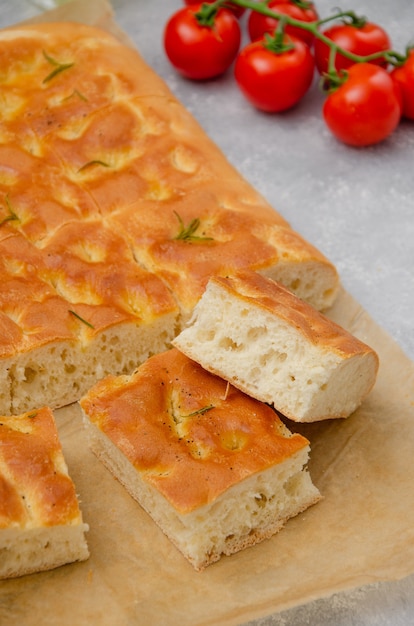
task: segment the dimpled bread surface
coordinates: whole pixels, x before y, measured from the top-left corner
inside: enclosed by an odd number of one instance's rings
[[[135,498],[198,572],[225,555],[232,554],[270,537],[281,529],[286,521],[320,500],[320,493],[313,484],[307,469],[310,442],[302,435],[290,433],[272,408],[246,395],[222,379],[208,372],[175,348],[149,358],[132,376],[108,377],[98,382],[80,401],[91,448],[94,452]]]
[[[204,291],[209,277],[249,268],[273,277],[321,310],[331,305],[339,288],[336,270],[314,247],[303,240],[235,170],[163,82],[143,61],[138,53],[105,32],[81,24],[51,23],[13,27],[0,32],[0,94],[2,111],[0,127],[0,414],[16,414],[44,404],[55,408],[75,401],[97,380],[108,374],[128,374],[151,355],[168,348]]]

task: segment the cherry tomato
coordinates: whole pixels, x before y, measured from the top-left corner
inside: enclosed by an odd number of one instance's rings
[[[244,13],[246,9],[245,8],[232,3],[233,2],[229,1],[228,6],[226,4],[226,8],[228,8],[237,16],[235,17],[241,17]],[[196,4],[200,2],[200,0],[184,0],[185,4],[188,5],[192,5]],[[216,0],[203,0],[206,2],[211,3],[215,1]]]
[[[265,39],[252,42],[241,51],[237,58],[235,66],[235,78],[244,96],[257,108],[266,112],[281,112],[294,106],[305,94],[311,85],[314,73],[314,62],[312,54],[308,46],[303,41],[292,36],[284,35],[282,42],[291,48],[282,52],[275,52],[270,49]]]
[[[391,76],[394,81],[400,88],[402,99],[402,113],[405,118],[412,120],[414,120],[414,48],[408,52],[406,61],[400,67],[396,67],[391,73]]]
[[[280,14],[283,14],[303,22],[312,22],[318,20],[318,14],[313,3],[305,0],[271,0],[268,5],[268,8]],[[253,9],[249,15],[247,27],[251,41],[261,39],[265,33],[273,33],[277,27],[278,23],[277,19],[266,16]],[[314,34],[298,27],[287,24],[285,28],[285,32],[305,41],[308,45],[312,45],[314,40]]]
[[[385,69],[370,63],[353,64],[346,72],[346,78],[342,84],[328,95],[323,106],[323,117],[328,127],[336,138],[345,143],[354,146],[369,146],[380,142],[389,136],[395,129],[400,121],[402,108],[401,94],[390,75]]]
[[[241,39],[241,29],[238,20],[233,13],[226,9],[219,8],[212,18],[207,19],[208,5],[203,2],[193,6],[184,7],[173,14],[167,23],[164,32],[164,48],[168,58],[177,71],[187,78],[195,80],[204,80],[216,77],[224,73],[228,69],[235,59],[239,50]]]
[[[343,49],[356,55],[365,56],[391,49],[391,42],[387,33],[379,26],[370,22],[366,22],[361,26],[357,26],[350,24],[338,24],[324,31],[323,34],[334,42]],[[321,75],[328,71],[330,47],[320,39],[316,39],[314,50],[316,67]],[[349,59],[337,52],[335,59],[335,66],[336,70],[346,69],[356,62]],[[369,62],[386,68],[387,63],[383,58],[379,58]]]

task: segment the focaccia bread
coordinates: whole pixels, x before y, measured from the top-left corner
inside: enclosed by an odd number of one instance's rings
[[[320,310],[330,306],[336,297],[339,279],[333,265],[298,234],[235,170],[192,117],[135,50],[120,43],[114,36],[92,27],[73,23],[49,23],[14,27],[0,32],[1,119],[0,135],[0,413],[18,413],[43,404],[55,408],[78,399],[96,380],[109,373],[130,373],[150,355],[166,350],[201,296],[210,277],[248,268],[273,277]]]
[[[247,396],[223,380],[209,373],[177,350],[172,349],[147,360],[132,376],[108,377],[96,384],[80,401],[91,448],[197,570],[201,570],[224,555],[229,555],[268,538],[281,529],[285,522],[319,500],[321,495],[312,482],[306,467],[310,443],[300,434],[291,434],[271,407]]]
[[[245,271],[226,277],[212,277],[187,326],[173,341],[174,346],[208,370],[224,378],[248,394],[272,405],[290,419],[301,422],[310,422],[327,419],[348,417],[363,401],[375,383],[379,362],[375,351],[279,284],[254,272]]]
[[[85,534],[89,527],[83,521],[74,485],[68,473],[52,412],[47,406],[35,411],[17,416],[0,417],[0,579],[11,578],[54,568],[69,563],[86,560],[89,555]]]

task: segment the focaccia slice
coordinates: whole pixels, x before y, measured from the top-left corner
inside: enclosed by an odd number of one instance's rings
[[[309,422],[327,419],[348,417],[361,403],[371,390],[375,382],[379,363],[377,353],[370,347],[274,281],[253,272],[240,272],[231,276],[211,278],[206,290],[196,307],[188,326],[174,339],[173,344],[184,353],[210,371],[224,378],[246,393],[272,405],[290,419],[301,422]]]
[[[309,453],[309,441],[299,434],[291,434],[271,407],[247,396],[225,381],[209,373],[177,350],[173,349],[148,359],[131,377],[109,377],[99,382],[80,401],[91,448],[147,512],[175,545],[198,571],[226,555],[230,555],[271,536],[282,528],[285,522],[319,500],[321,495],[312,482],[306,467]]]
[[[11,578],[54,568],[72,562],[85,560],[90,556],[85,536],[89,526],[83,520],[74,484],[68,473],[52,412],[47,406],[23,415],[0,417],[0,579]]]

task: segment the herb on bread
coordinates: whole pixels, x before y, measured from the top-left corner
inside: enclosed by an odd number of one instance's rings
[[[9,215],[5,216],[0,222],[0,226],[9,221],[12,221],[19,220],[19,218],[13,209],[11,204],[10,201],[8,194],[7,194],[5,199],[8,211],[9,211]]]
[[[47,62],[51,64],[55,68],[43,79],[42,83],[46,83],[50,81],[59,74],[64,71],[69,69],[74,66],[74,63],[61,63],[56,60],[45,52],[43,50],[43,55]]]
[[[174,238],[175,240],[194,241],[205,241],[212,240],[212,237],[200,236],[195,235],[195,233],[198,229],[201,223],[199,218],[195,218],[191,220],[187,227],[185,226],[183,221],[180,215],[175,211],[174,212],[179,222],[180,229],[178,233]]]
[[[68,310],[70,314],[77,318],[80,321],[89,327],[93,329],[94,327],[92,324],[83,318],[73,310]]]
[[[99,165],[103,167],[109,167],[111,166],[107,163],[103,161],[99,160],[91,160],[86,163],[78,169],[78,173],[82,172],[82,171],[95,165]]]

